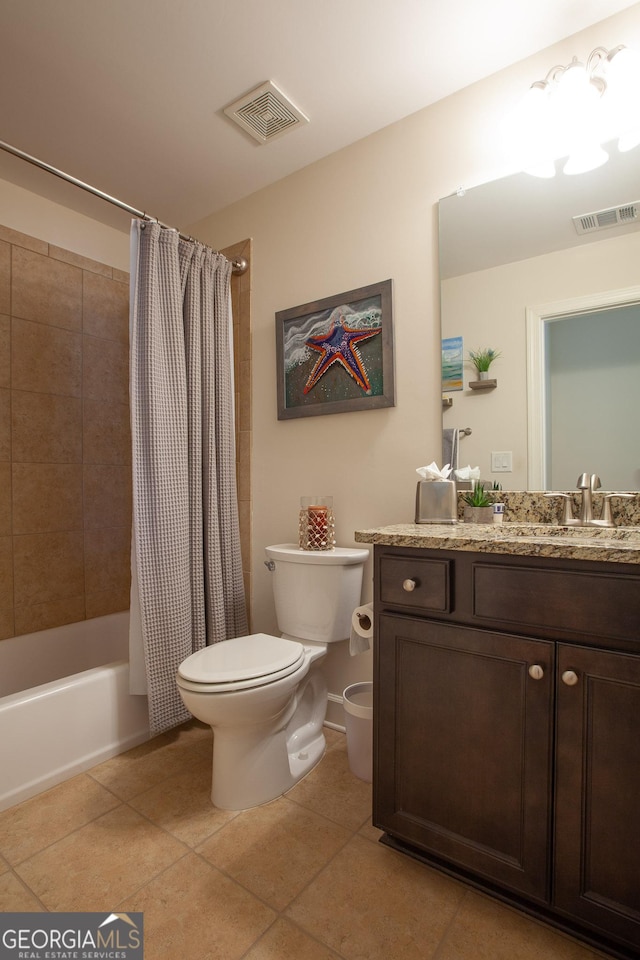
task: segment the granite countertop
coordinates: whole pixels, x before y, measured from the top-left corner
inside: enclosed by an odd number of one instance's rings
[[[397,524],[355,531],[355,542],[432,549],[452,550],[608,562],[640,564],[640,526],[606,528],[588,527],[570,527],[553,524],[506,522],[502,524],[481,524],[460,522],[455,524]]]

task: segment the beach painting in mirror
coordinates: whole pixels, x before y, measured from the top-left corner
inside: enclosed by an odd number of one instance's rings
[[[442,391],[445,392],[463,390],[463,338],[460,336],[456,337],[442,338]]]
[[[278,419],[348,412],[395,405],[392,312],[392,280],[381,282],[285,310],[276,313],[276,344],[278,385]]]

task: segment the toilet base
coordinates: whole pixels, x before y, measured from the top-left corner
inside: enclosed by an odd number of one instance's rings
[[[226,709],[220,711],[215,719],[211,716],[212,698],[193,691],[182,691],[185,703],[193,714],[211,725],[213,731],[212,804],[221,809],[237,811],[261,805],[277,798],[288,791],[314,768],[323,756],[326,746],[323,728],[327,706],[326,682],[320,668],[324,650],[319,648],[310,653],[308,672],[293,693],[286,691],[288,678],[261,689],[262,707],[252,723],[246,716],[244,703],[235,694],[215,696],[216,704],[225,696],[227,702]],[[228,698],[233,698],[240,712],[234,713]]]
[[[238,811],[261,805],[278,798],[291,789],[315,767],[324,755],[326,744],[324,735],[321,731],[311,740],[302,746],[295,737],[294,749],[290,751],[285,729],[273,734],[266,740],[261,738],[257,741],[246,731],[230,731],[217,727],[214,733],[211,801],[219,809]]]

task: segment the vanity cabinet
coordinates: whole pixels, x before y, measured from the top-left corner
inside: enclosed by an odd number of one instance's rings
[[[637,957],[640,946],[640,568],[629,564],[595,563],[375,545],[375,619],[374,824],[385,832],[384,841],[544,918],[621,957]]]

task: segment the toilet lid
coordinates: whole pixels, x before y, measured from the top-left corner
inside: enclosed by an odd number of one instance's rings
[[[195,683],[212,684],[244,683],[252,686],[251,680],[268,682],[278,673],[278,678],[286,676],[298,668],[304,657],[304,646],[299,642],[264,634],[253,634],[212,644],[192,654],[179,667],[179,676]]]

